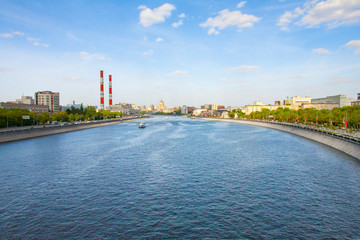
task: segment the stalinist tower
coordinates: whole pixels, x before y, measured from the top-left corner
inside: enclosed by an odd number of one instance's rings
[[[166,108],[164,104],[163,100],[160,100],[158,107],[157,106],[157,111],[162,111],[166,110]]]

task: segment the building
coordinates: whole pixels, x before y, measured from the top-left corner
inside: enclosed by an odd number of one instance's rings
[[[120,104],[115,104],[111,106],[109,106],[109,110],[111,111],[115,111],[120,112],[128,116],[133,115],[140,115],[140,109],[135,109],[133,108],[133,104],[123,103],[118,103]]]
[[[230,112],[224,109],[220,109],[222,110],[216,109],[218,110],[212,109],[214,110],[211,110],[207,113],[211,116],[225,118],[225,116],[227,116],[226,118],[228,118],[228,113]]]
[[[22,96],[21,99],[17,99],[16,102],[20,104],[35,104],[34,99],[30,96]]]
[[[1,102],[3,103],[0,103],[0,108],[3,109],[25,109],[30,111],[31,112],[41,113],[45,112],[49,112],[49,107],[46,105],[25,104],[21,103],[13,103],[9,102],[5,103]]]
[[[301,107],[303,109],[310,108],[314,108],[318,110],[326,109],[331,110],[334,108],[339,107],[339,104],[335,103],[303,103]]]
[[[297,105],[288,105],[284,106],[274,105],[262,105],[264,106],[258,105],[246,105],[245,107],[245,111],[242,111],[247,115],[248,115],[253,112],[259,111],[259,112],[263,109],[269,109],[270,111],[275,110],[278,108],[283,107],[288,108],[292,110],[298,110],[299,108],[299,106]]]
[[[303,104],[307,103],[311,103],[311,97],[305,96],[307,97],[293,96],[295,97],[291,97],[290,100],[290,105],[297,105],[301,106]]]
[[[147,109],[147,111],[152,112],[155,110],[155,107],[152,103]]]
[[[81,105],[84,109],[88,106],[84,106],[83,104],[76,104],[74,100],[72,104],[68,104],[65,106],[61,106],[60,109],[61,107],[61,111],[68,111],[66,110],[70,109],[70,111],[73,106],[75,109],[80,109],[81,107]]]
[[[261,106],[264,104],[260,101],[255,101],[254,100],[253,105],[257,106]]]
[[[58,92],[44,91],[39,91],[35,93],[35,104],[38,105],[45,105],[49,107],[50,112],[54,113],[55,112],[59,111],[60,105],[59,94]]]
[[[201,109],[212,110],[212,104],[206,104],[202,106],[201,105]]]
[[[291,105],[291,103],[290,99],[287,99],[283,101],[283,105]]]
[[[198,109],[193,109],[192,115],[195,116],[200,116],[202,112],[203,113],[208,111],[205,109],[200,109],[202,108]]]
[[[311,102],[312,103],[337,104],[340,106],[338,107],[351,106],[351,102],[354,100],[350,98],[348,98],[344,95],[336,95],[334,96],[328,96],[324,98],[322,98],[312,99]]]
[[[184,104],[181,108],[181,114],[184,114],[182,115],[187,114],[190,113],[188,111],[188,107],[185,105]]]
[[[165,107],[163,100],[160,100],[158,107],[155,109],[160,112],[167,110],[166,109],[166,105]]]
[[[360,105],[360,93],[358,93],[357,96],[357,101],[355,101],[351,102],[351,106],[353,106]]]

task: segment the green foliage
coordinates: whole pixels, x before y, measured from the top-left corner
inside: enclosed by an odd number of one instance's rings
[[[93,120],[109,119],[117,117],[121,117],[124,115],[119,112],[113,112],[106,110],[96,112],[96,107],[90,106],[85,109],[82,106],[80,109],[76,109],[73,106],[65,111],[61,111],[51,114],[47,112],[39,114],[40,113],[34,113],[24,109],[0,109],[0,128],[15,126],[27,126],[41,124],[49,123],[55,121],[61,122]],[[30,119],[22,119],[22,115],[26,115],[30,116]]]
[[[360,123],[360,106],[346,106],[348,107],[336,108],[332,110],[322,109],[324,110],[317,110],[314,108],[301,109],[297,110],[292,110],[288,108],[278,108],[272,111],[264,108],[260,111],[250,113],[247,117],[251,119],[275,120],[279,121],[294,122],[312,124],[317,124],[321,125],[341,127],[345,127],[347,120],[348,122],[348,127],[355,128],[359,129]],[[272,114],[273,118],[269,118]]]
[[[236,115],[238,118],[243,118],[245,117],[245,113],[241,111],[243,110],[239,109],[234,109],[229,113],[229,117],[231,118],[235,118]]]

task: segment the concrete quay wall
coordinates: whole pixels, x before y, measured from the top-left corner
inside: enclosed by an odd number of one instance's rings
[[[108,120],[96,122],[73,125],[60,126],[61,125],[41,127],[32,127],[34,128],[29,127],[25,129],[13,131],[6,131],[0,132],[0,144],[5,143],[22,140],[41,137],[51,135],[69,132],[99,127],[117,124],[128,121],[140,120],[142,118],[123,118],[125,119],[120,119]]]
[[[349,155],[355,158],[360,161],[360,144],[341,139],[333,136],[317,132],[295,127],[283,125],[274,124],[263,122],[251,121],[243,120],[223,119],[219,119],[203,118],[203,120],[207,120],[227,122],[250,125],[269,128],[290,133],[312,140],[323,144],[331,147]]]

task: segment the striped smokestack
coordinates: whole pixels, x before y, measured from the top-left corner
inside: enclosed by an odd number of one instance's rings
[[[109,75],[109,106],[112,106],[112,75]]]
[[[101,70],[100,73],[100,110],[104,110],[104,83],[103,74],[103,70]]]

